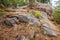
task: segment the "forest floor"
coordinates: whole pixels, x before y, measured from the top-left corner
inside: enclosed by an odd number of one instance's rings
[[[8,28],[5,24],[1,23],[5,18],[2,17],[0,20],[0,40],[16,40],[20,37],[19,36],[23,35],[27,38],[30,38],[30,40],[60,40],[60,35],[59,35],[56,37],[51,37],[47,35],[43,34],[43,30],[42,32],[40,27],[33,27],[26,23],[21,23],[17,25],[14,25],[14,27]],[[22,9],[21,9],[18,11],[20,12],[4,12],[3,11],[4,15],[10,14],[15,15],[16,13],[19,14],[23,14],[24,12],[24,14],[29,12],[25,10],[24,9],[23,10],[23,11],[20,11],[21,10],[22,10]],[[53,23],[56,27],[57,30],[58,28],[60,32],[60,30],[59,25],[52,21],[50,22]],[[35,33],[33,38],[32,39],[32,35],[31,31],[34,31]]]

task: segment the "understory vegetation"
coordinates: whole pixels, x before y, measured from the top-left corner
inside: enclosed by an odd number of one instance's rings
[[[7,7],[12,7],[23,6],[27,4],[28,3],[26,3],[22,0],[2,0],[1,3],[2,4]]]
[[[55,11],[55,13],[53,15],[55,21],[59,24],[60,24],[60,11]]]

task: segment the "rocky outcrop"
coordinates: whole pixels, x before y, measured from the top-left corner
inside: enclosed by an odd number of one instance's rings
[[[33,15],[29,14],[24,14],[20,15],[7,15],[7,17],[5,21],[4,22],[6,25],[11,26],[14,24],[18,24],[20,22],[24,23],[28,23],[31,24],[29,25],[40,26],[40,23],[37,18],[36,19]]]

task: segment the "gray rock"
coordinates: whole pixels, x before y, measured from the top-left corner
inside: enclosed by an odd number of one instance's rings
[[[48,18],[47,14],[44,12],[41,13],[42,18]]]
[[[59,33],[56,31],[56,28],[54,24],[50,21],[48,21],[50,20],[46,18],[42,18],[41,20],[40,18],[41,25],[42,23],[42,28],[44,32],[44,34],[46,34],[52,36],[58,36]]]
[[[8,26],[14,26],[9,22],[11,21],[5,20],[4,23]]]
[[[40,22],[36,19],[38,18],[36,18],[31,14],[23,14],[21,15],[17,15],[17,19],[19,19],[21,23],[22,22],[31,23],[31,24],[36,26],[40,26]]]
[[[55,37],[58,36],[58,32],[50,28],[43,26],[45,27],[42,27],[43,32],[44,30],[44,34],[54,37],[53,36]]]
[[[19,19],[20,22],[25,22],[26,23],[30,20],[26,17],[28,16],[23,15],[19,15],[18,14],[17,19]]]
[[[13,18],[14,19],[8,18],[3,22],[8,26],[13,26],[14,24],[18,24],[18,21],[17,20]]]
[[[17,40],[30,40],[24,36],[19,36],[21,37],[17,38]]]
[[[29,24],[37,27],[41,26],[40,22],[36,20],[37,21],[30,22]]]
[[[31,14],[27,15],[28,18],[30,23],[32,23],[32,25],[37,26],[41,26],[40,23],[37,18],[36,18]]]
[[[41,18],[40,21],[42,25],[50,28],[55,30],[56,29],[54,24],[47,18]]]
[[[16,18],[20,21],[18,22],[29,23],[29,24],[32,23],[31,25],[38,26],[40,26],[40,23],[37,18],[36,18],[31,14],[18,14],[16,15],[8,15],[6,16],[10,19],[6,19],[4,22],[6,25],[10,26],[11,25],[12,27],[12,24],[16,24],[17,22],[16,21],[18,20],[15,20]],[[14,20],[14,18],[15,18],[15,19]]]

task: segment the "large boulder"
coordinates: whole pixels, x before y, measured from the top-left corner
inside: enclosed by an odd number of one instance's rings
[[[20,22],[23,22],[28,23],[29,21],[30,20],[26,17],[28,16],[25,16],[24,14],[22,15],[17,15],[16,18],[17,16],[17,20],[18,18]]]
[[[26,22],[35,26],[40,26],[40,23],[37,18],[36,18],[31,14],[23,14],[16,17],[18,18],[20,22]]]
[[[14,24],[21,23],[29,23],[30,25],[37,26],[41,26],[39,20],[32,14],[17,14],[15,15],[8,15],[6,16],[6,20],[4,22],[6,25],[11,26]],[[19,22],[18,23],[18,21],[19,21]]]

